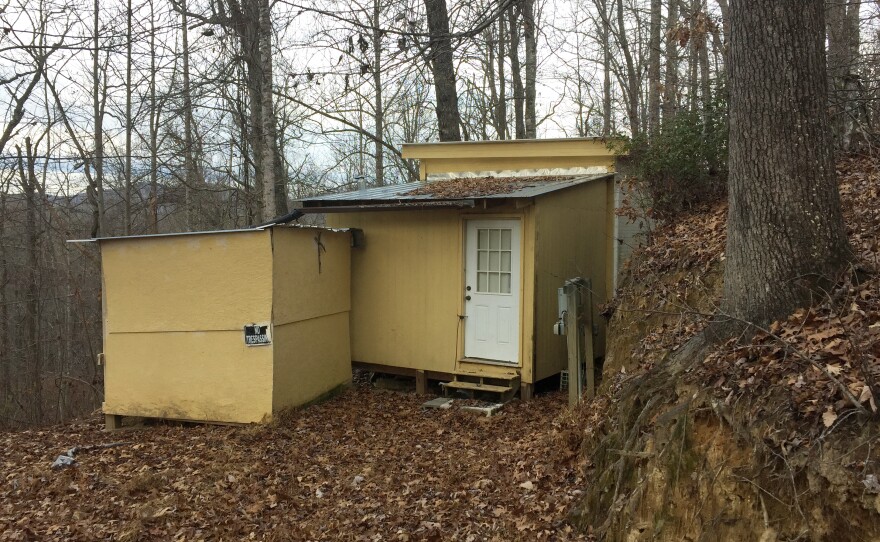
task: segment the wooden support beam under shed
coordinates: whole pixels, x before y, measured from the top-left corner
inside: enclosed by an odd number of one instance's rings
[[[534,388],[533,384],[529,383],[522,382],[520,385],[520,399],[523,401],[528,401],[533,399],[534,392]]]
[[[424,370],[417,370],[415,375],[416,387],[416,393],[419,395],[427,395],[428,381],[426,373]]]
[[[105,414],[105,431],[114,431],[122,428],[122,422],[123,416],[114,414]]]

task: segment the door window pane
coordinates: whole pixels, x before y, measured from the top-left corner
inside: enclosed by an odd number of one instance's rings
[[[501,260],[500,265],[500,271],[505,272],[511,272],[511,253],[507,251],[500,253]]]
[[[499,263],[500,256],[499,252],[495,251],[489,251],[489,271],[500,271],[500,261]]]
[[[477,230],[477,269],[477,293],[510,294],[512,286],[512,229],[506,228],[482,228]]]
[[[478,260],[477,271],[484,271],[488,269],[488,251],[480,250],[478,253]]]
[[[488,291],[492,293],[500,293],[500,287],[499,283],[500,281],[498,273],[489,273],[489,286]]]
[[[484,272],[478,272],[478,279],[477,292],[488,292],[488,273]]]
[[[501,250],[511,250],[511,229],[502,229],[501,232]]]

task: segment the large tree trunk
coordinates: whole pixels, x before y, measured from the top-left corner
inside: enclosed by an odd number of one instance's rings
[[[460,122],[456,85],[456,76],[454,68],[452,45],[450,37],[448,13],[445,0],[424,0],[426,8],[428,29],[431,37],[429,41],[430,53],[430,65],[434,79],[439,136],[440,141],[461,141]]]
[[[536,88],[537,66],[537,34],[534,10],[534,0],[523,0],[522,7],[524,40],[525,44],[525,60],[524,64],[525,74],[525,90],[524,94],[525,104],[524,120],[525,136],[528,140],[537,138],[536,129]]]
[[[763,325],[786,314],[809,299],[813,287],[833,282],[850,254],[844,230],[827,119],[827,92],[824,43],[824,0],[753,0],[731,4],[730,95],[729,214],[722,312],[739,319]]]

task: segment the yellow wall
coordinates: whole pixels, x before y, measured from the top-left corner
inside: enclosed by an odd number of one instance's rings
[[[272,413],[272,346],[246,347],[243,342],[243,325],[253,322],[271,321],[272,259],[270,233],[256,232],[129,239],[101,241],[106,310],[105,329],[105,413],[229,422],[257,422]]]
[[[317,228],[292,228],[280,227],[273,230],[274,267],[273,271],[274,289],[274,321],[276,326],[283,324],[350,310],[351,306],[350,292],[351,248],[350,232],[335,232]],[[322,244],[319,263],[318,240]]]
[[[275,326],[273,339],[275,353],[273,387],[273,408],[276,413],[285,408],[304,404],[342,385],[350,382],[352,377],[349,341],[349,312],[343,312],[296,322]]]
[[[109,333],[132,332],[204,330],[240,330],[245,323],[269,321],[271,314],[272,282],[272,258],[270,233],[266,231],[223,234],[165,236],[101,241],[103,268],[108,299],[106,326]],[[114,296],[121,302],[114,303]]]
[[[148,333],[110,333],[104,347],[106,355],[104,413],[147,417],[244,423],[259,422],[272,415],[272,346],[246,347],[243,342],[242,329],[231,331],[211,331]]]
[[[604,328],[597,306],[606,301],[606,274],[608,249],[611,239],[610,222],[607,203],[609,180],[594,181],[538,198],[536,205],[536,291],[535,326],[536,339],[535,352],[537,380],[553,375],[567,367],[566,337],[553,335],[553,326],[558,316],[557,289],[563,285],[565,280],[579,276],[592,279],[593,293],[593,322],[600,324],[600,335],[596,344],[597,355],[604,351]]]
[[[351,360],[349,330],[351,250],[350,233],[309,228],[273,228],[274,269],[274,316],[273,339],[274,347],[273,408],[276,412],[284,408],[304,404],[351,380]],[[319,242],[321,246],[319,271]]]
[[[464,325],[457,315],[463,314],[464,280],[463,243],[464,221],[468,216],[475,218],[499,217],[523,219],[523,262],[529,262],[532,248],[529,231],[531,227],[529,208],[517,210],[512,207],[489,212],[459,210],[387,211],[327,214],[329,226],[362,228],[365,236],[365,246],[352,251],[352,282],[351,339],[352,358],[356,361],[405,368],[452,373],[463,350]],[[532,307],[525,301],[531,298],[531,287],[526,277],[532,276],[530,263],[522,271],[525,289],[522,296],[521,322],[531,330]],[[528,333],[523,333],[520,353],[525,366],[531,367],[531,341]]]
[[[348,325],[350,270],[350,234],[302,228],[278,227],[264,231],[127,239],[102,241],[105,315],[105,413],[138,416],[243,423],[268,420],[276,410],[305,403],[351,380]],[[272,323],[272,345],[247,347],[244,343],[243,326],[253,322]],[[318,268],[318,235],[322,246],[320,274]]]
[[[403,144],[402,157],[409,159],[420,159],[420,177],[424,180],[429,174],[458,172],[471,172],[555,168],[588,167],[600,166],[612,172],[615,164],[614,152],[608,144],[617,144],[620,140],[587,138],[487,141]]]

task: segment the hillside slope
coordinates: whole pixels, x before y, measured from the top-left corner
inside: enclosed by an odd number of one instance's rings
[[[574,514],[577,523],[611,540],[876,540],[880,535],[880,435],[877,410],[880,386],[880,161],[864,157],[844,159],[839,164],[841,197],[856,262],[833,291],[817,294],[813,303],[746,340],[705,347],[691,340],[706,324],[720,297],[724,260],[726,204],[696,210],[653,232],[654,243],[636,255],[620,294],[611,306],[609,354],[604,368],[603,395],[583,407],[581,419],[590,420],[579,428],[590,486]]]

